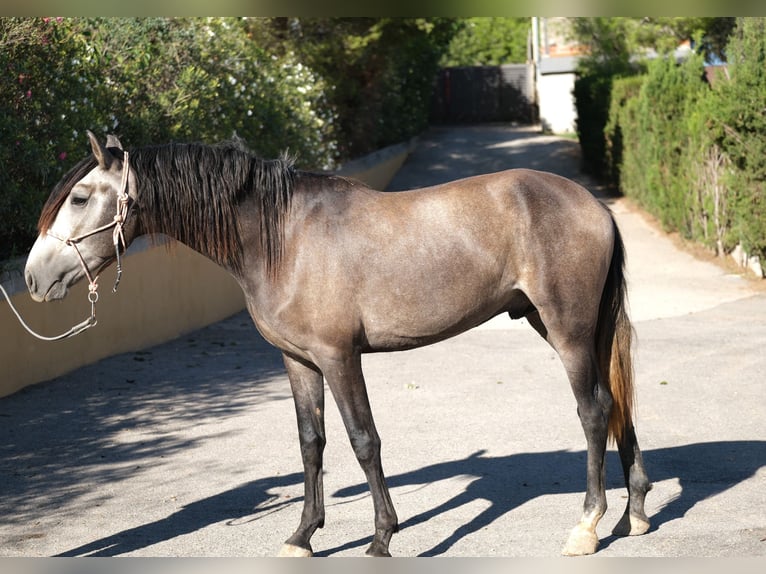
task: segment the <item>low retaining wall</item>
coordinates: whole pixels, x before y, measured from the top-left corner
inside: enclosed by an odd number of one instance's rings
[[[344,164],[336,173],[358,179],[374,189],[385,190],[387,186],[415,146],[416,137],[410,141],[390,146],[356,160]]]
[[[175,242],[154,246],[141,237],[138,246],[133,246],[123,261],[123,276],[117,293],[112,293],[114,267],[104,272],[99,280],[100,298],[97,304],[97,326],[77,336],[58,342],[39,341],[24,331],[6,303],[0,303],[0,321],[4,340],[0,348],[0,396],[10,394],[30,384],[46,380],[113,354],[142,349],[171,339],[231,315],[244,307],[244,297],[235,280],[225,271],[209,260],[181,244]],[[21,314],[32,328],[44,335],[57,335],[86,318],[90,312],[86,281],[77,284],[63,301],[43,304],[33,302],[17,272],[11,286],[18,292],[11,298]]]
[[[123,276],[117,294],[111,292],[115,272],[113,266],[100,277],[100,297],[97,307],[98,326],[75,337],[59,342],[39,341],[24,331],[4,300],[0,301],[0,397],[13,393],[28,385],[50,379],[113,354],[135,351],[167,341],[232,315],[244,308],[244,297],[236,281],[225,271],[209,260],[181,244],[169,241],[155,246],[146,238],[139,238],[131,247],[123,260]],[[76,285],[62,302],[36,304],[28,294],[21,273],[24,260],[13,267],[17,270],[3,273],[0,279],[21,314],[32,328],[44,335],[56,335],[85,319],[90,312],[85,281]],[[384,189],[407,157],[412,144],[399,144],[344,165],[338,173],[359,179],[376,189]]]

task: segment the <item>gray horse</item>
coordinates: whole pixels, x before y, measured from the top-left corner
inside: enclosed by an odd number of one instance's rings
[[[324,522],[322,460],[325,443],[323,378],[328,383],[371,491],[374,505],[375,534],[367,554],[386,557],[398,523],[381,466],[380,441],[373,420],[361,366],[361,353],[403,350],[434,343],[469,329],[501,313],[526,319],[560,356],[575,396],[587,443],[587,482],[583,513],[564,546],[564,555],[583,555],[597,551],[596,526],[606,510],[604,457],[608,437],[617,442],[629,495],[626,511],[613,532],[618,535],[641,535],[650,528],[643,501],[651,485],[645,472],[632,421],[633,381],[631,358],[632,328],[626,311],[623,244],[611,213],[583,187],[557,175],[522,169],[479,176],[408,192],[382,193],[346,178],[297,170],[288,159],[265,161],[253,156],[237,141],[217,145],[173,144],[125,151],[113,135],[104,146],[89,132],[92,154],[72,169],[53,190],[40,215],[39,236],[29,256],[25,276],[32,297],[38,301],[63,298],[72,284],[85,277],[91,282],[139,235],[163,233],[180,241],[226,268],[242,286],[250,314],[263,337],[282,351],[294,398],[304,468],[305,498],[300,525],[282,548],[281,555],[312,555],[310,537]]]

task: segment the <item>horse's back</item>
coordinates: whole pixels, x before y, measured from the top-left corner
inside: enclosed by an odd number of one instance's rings
[[[490,251],[503,265],[502,271],[505,277],[517,282],[531,266],[561,265],[567,260],[587,264],[588,259],[602,254],[609,259],[614,238],[614,224],[609,210],[585,188],[572,180],[551,173],[527,169],[513,169],[495,173],[476,176],[414,191],[408,200],[417,207],[418,217],[412,217],[419,229],[435,233],[428,222],[435,221],[442,233],[450,235],[457,241],[469,241]]]

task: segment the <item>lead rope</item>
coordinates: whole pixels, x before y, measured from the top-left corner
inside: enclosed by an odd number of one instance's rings
[[[97,277],[93,278],[87,265],[76,244],[86,238],[113,227],[113,241],[115,248],[117,264],[117,275],[113,289],[115,293],[121,280],[122,268],[120,245],[125,251],[126,245],[122,227],[126,221],[129,207],[129,195],[127,190],[129,169],[129,154],[125,150],[122,178],[117,200],[117,212],[112,222],[82,235],[65,239],[57,236],[48,231],[48,235],[74,248],[89,283],[89,291],[87,297],[91,305],[91,313],[89,317],[60,335],[51,337],[44,336],[37,333],[27,325],[13,304],[10,296],[0,283],[0,288],[7,301],[9,306],[25,330],[36,338],[45,341],[56,341],[75,336],[96,325],[96,303],[99,299]]]
[[[37,333],[28,326],[12,303],[11,298],[1,283],[0,289],[5,297],[11,309],[24,329],[32,335],[37,338],[44,341],[57,341],[74,336],[96,325],[97,321],[95,311],[95,304],[98,299],[98,293],[94,291],[88,293],[88,299],[91,304],[91,314],[89,318],[74,326],[64,333],[60,335],[51,337],[44,336]]]

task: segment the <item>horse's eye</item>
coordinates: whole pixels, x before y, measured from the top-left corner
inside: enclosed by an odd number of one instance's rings
[[[71,198],[71,204],[78,207],[83,206],[88,202],[88,197],[86,196],[77,196],[73,195]]]

